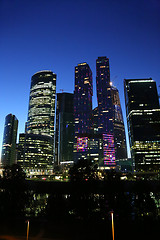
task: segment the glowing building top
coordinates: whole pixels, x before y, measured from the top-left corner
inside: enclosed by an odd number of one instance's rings
[[[56,82],[56,74],[55,74],[51,71],[50,71],[44,70],[46,71],[42,71],[38,72],[32,76],[31,83],[30,91],[29,108],[28,112],[27,129],[27,133],[37,134],[48,135],[53,137],[54,135],[54,126],[55,108],[55,104]]]
[[[76,136],[80,133],[90,133],[92,126],[92,98],[93,94],[92,77],[92,73],[90,68],[88,64],[86,63],[82,63],[75,67],[75,81],[74,100],[74,108],[75,128],[75,132]]]

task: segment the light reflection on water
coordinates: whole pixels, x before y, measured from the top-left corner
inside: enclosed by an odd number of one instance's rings
[[[156,217],[160,216],[160,193],[131,193],[127,192],[119,194],[118,193],[110,194],[79,194],[81,195],[73,194],[56,194],[36,193],[31,191],[29,195],[29,201],[25,209],[25,217],[31,217],[46,216],[47,210],[51,211],[50,208],[56,208],[57,214],[59,210],[62,215],[65,210],[65,214],[72,215],[78,218],[83,218],[87,216],[87,213],[90,217],[97,216],[105,220],[107,216],[106,213],[113,209],[118,217],[119,218],[123,218],[127,217],[129,219],[134,220],[138,218],[142,218],[148,216],[152,217]]]

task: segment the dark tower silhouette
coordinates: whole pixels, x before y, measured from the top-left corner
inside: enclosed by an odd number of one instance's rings
[[[126,139],[124,124],[122,112],[119,95],[118,89],[116,87],[112,87],[111,90],[111,95],[113,106],[113,118],[114,136],[115,152],[115,156],[116,160],[125,159],[127,158],[127,154]]]
[[[57,96],[56,116],[56,135],[55,146],[56,156],[55,154],[56,161],[55,159],[56,164],[60,165],[61,164],[69,164],[69,162],[73,162],[73,152],[74,132],[74,115],[73,100],[73,96],[75,96],[71,93],[58,93]]]
[[[5,119],[5,123],[3,139],[2,150],[2,154],[1,158],[2,166],[6,166],[7,165],[11,166],[12,164],[16,163],[16,141],[17,137],[18,121],[15,115],[9,114],[8,114]]]

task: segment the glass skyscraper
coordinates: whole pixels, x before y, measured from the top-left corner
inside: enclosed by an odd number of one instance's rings
[[[77,151],[79,147],[79,136],[82,134],[89,134],[93,131],[92,120],[92,98],[93,94],[92,77],[92,73],[90,68],[88,64],[86,63],[77,64],[79,65],[75,67],[75,80],[74,101],[74,114],[75,132],[74,149],[74,153],[75,161],[77,161],[78,160],[80,155],[81,155],[81,151]]]
[[[33,75],[31,81],[30,93],[29,106],[28,114],[27,127],[27,133],[38,134],[48,135],[54,137],[54,128],[55,108],[55,104],[56,82],[56,74],[50,71],[40,71]]]
[[[18,164],[20,164],[25,171],[27,175],[47,175],[53,172],[53,140],[51,136],[36,134],[32,134],[22,133],[19,135],[18,154]]]
[[[55,154],[54,141],[54,129],[55,107],[56,83],[56,75],[51,71],[45,70],[47,71],[40,71],[36,73],[32,76],[31,82],[29,103],[28,118],[26,126],[26,132],[24,136],[20,134],[20,139],[19,157],[18,162],[22,165],[26,172],[31,172],[34,168],[36,173],[43,173],[45,169],[49,171],[49,170],[53,170],[54,152]],[[24,151],[21,152],[22,146],[24,142]]]
[[[56,128],[55,149],[55,163],[58,165],[63,165],[73,163],[73,153],[74,133],[74,114],[73,99],[74,95],[71,93],[58,93],[57,95],[56,116]]]
[[[117,88],[112,86],[111,89],[111,95],[113,107],[113,118],[114,136],[115,152],[115,156],[116,160],[125,159],[127,158],[127,154],[126,139],[124,124],[122,112],[119,95],[118,89]]]
[[[125,98],[127,121],[129,138],[131,153],[135,166],[136,171],[155,171],[159,170],[160,164],[160,114],[159,101],[157,91],[156,82],[151,78],[146,79],[124,79],[124,86]]]
[[[16,163],[16,144],[17,134],[18,124],[18,120],[15,115],[9,114],[8,114],[5,119],[4,133],[3,137],[2,152],[1,159],[2,165],[3,167],[8,165],[11,166],[11,165]]]
[[[113,105],[111,95],[110,71],[109,66],[109,59],[105,57],[99,57],[96,61],[96,81],[97,91],[98,111],[98,133],[101,133],[103,136],[103,145],[104,163],[104,167],[108,168],[116,166],[115,165],[115,152],[114,139],[113,112]]]

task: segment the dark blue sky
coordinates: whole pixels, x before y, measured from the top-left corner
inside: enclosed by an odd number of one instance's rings
[[[87,62],[90,66],[93,73],[94,89],[93,106],[96,107],[96,91],[95,87],[96,59],[99,56],[107,56],[110,60],[110,65],[111,79],[113,83],[119,90],[123,113],[125,119],[124,95],[123,90],[123,78],[145,78],[152,77],[160,86],[160,66],[159,62],[160,56],[160,0],[84,0],[79,1],[71,0],[5,0],[0,0],[0,78],[1,82],[0,95],[0,150],[1,148],[5,116],[10,113],[15,114],[19,120],[19,133],[24,131],[24,126],[27,119],[28,106],[31,76],[36,72],[40,70],[51,70],[57,74],[57,93],[62,89],[67,92],[73,92],[74,88],[74,67],[81,62]]]

